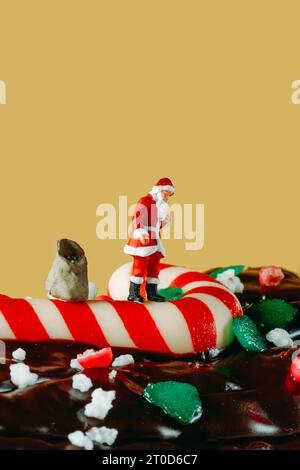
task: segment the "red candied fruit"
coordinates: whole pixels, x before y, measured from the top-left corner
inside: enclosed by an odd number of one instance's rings
[[[281,268],[277,266],[272,265],[268,266],[265,266],[259,269],[259,282],[261,286],[269,287],[273,287],[278,286],[283,279],[284,278],[284,274]]]

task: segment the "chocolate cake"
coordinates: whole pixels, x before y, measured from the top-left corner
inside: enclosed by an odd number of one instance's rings
[[[88,369],[83,372],[92,380],[93,388],[86,393],[72,388],[72,376],[78,372],[70,367],[70,361],[93,345],[67,341],[47,341],[36,343],[6,340],[6,363],[0,365],[0,449],[31,449],[35,450],[78,449],[69,442],[68,435],[76,430],[86,431],[93,426],[105,426],[119,430],[113,449],[131,450],[142,449],[156,450],[219,449],[300,449],[300,384],[292,379],[290,372],[291,356],[295,348],[277,348],[268,343],[268,349],[262,352],[245,351],[236,340],[229,348],[223,351],[212,351],[183,358],[127,349],[113,349],[114,357],[124,354],[133,354],[136,363],[117,368],[117,376],[113,379],[109,378],[112,367]],[[144,399],[142,393],[147,384],[162,381],[177,381],[192,384],[197,388],[202,401],[203,411],[201,418],[190,424],[181,423]],[[248,268],[239,275],[244,285],[243,294],[237,294],[245,312],[252,303],[264,298],[280,298],[300,308],[300,279],[296,274],[283,270],[285,277],[277,287],[261,287],[258,281],[258,268]],[[11,353],[20,347],[26,351],[26,363],[39,377],[38,383],[19,390],[10,380],[9,366],[15,362]],[[84,407],[90,400],[92,390],[99,387],[117,392],[111,409],[103,421],[85,416]],[[288,328],[295,340],[300,323],[297,315]],[[107,445],[95,444],[95,449],[110,449]]]

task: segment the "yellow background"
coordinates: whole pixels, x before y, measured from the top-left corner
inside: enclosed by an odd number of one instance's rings
[[[96,208],[101,202],[117,203],[119,195],[128,195],[130,204],[147,192],[159,177],[171,176],[177,191],[172,203],[205,203],[205,247],[200,251],[184,251],[184,241],[166,241],[167,261],[200,269],[233,263],[258,264],[274,263],[298,270],[300,265],[299,171],[300,107],[291,103],[291,82],[300,78],[299,38],[300,5],[298,1],[278,2],[271,0],[224,1],[128,0],[43,0],[0,0],[0,79],[7,83],[7,105],[0,107],[0,139],[1,173],[0,195],[1,213],[0,291],[15,296],[45,296],[44,282],[53,259],[57,238],[68,237],[77,241],[85,248],[89,261],[89,277],[104,291],[110,273],[120,264],[130,259],[123,252],[124,240],[99,241],[96,236]]]

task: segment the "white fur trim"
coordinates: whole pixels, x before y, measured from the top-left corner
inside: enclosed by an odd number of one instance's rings
[[[162,255],[164,258],[166,254],[166,252],[163,246],[162,242],[160,238],[155,239],[157,240],[157,251],[159,251]]]
[[[125,245],[124,249],[124,253],[127,254],[135,256],[139,256],[144,257],[149,256],[154,253],[161,250],[158,250],[158,245],[139,247],[133,247],[129,245]]]
[[[159,284],[159,279],[154,277],[147,277],[146,280],[147,283],[150,284]]]
[[[130,276],[130,281],[136,284],[142,284],[143,280],[143,278],[141,277],[134,276]]]
[[[163,190],[172,192],[174,195],[175,191],[175,188],[172,186],[167,185],[163,186],[153,186],[152,188],[152,192],[155,193],[160,192],[158,191],[163,191]]]
[[[138,239],[143,235],[148,235],[147,229],[146,231],[144,228],[138,228],[133,231],[133,237],[134,239]]]

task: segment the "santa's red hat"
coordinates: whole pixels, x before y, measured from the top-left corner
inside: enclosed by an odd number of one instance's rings
[[[158,181],[152,189],[153,192],[163,191],[163,190],[172,192],[173,193],[175,192],[175,188],[171,180],[171,179],[165,177],[158,180]]]

